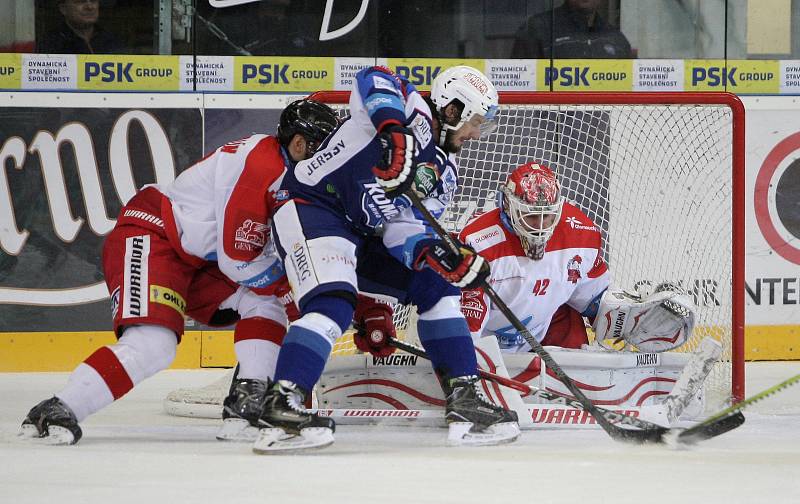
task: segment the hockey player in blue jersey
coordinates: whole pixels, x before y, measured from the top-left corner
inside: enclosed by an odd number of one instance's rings
[[[262,428],[253,449],[257,453],[324,447],[333,442],[334,421],[302,409],[303,402],[319,379],[334,342],[350,324],[358,291],[389,295],[400,302],[415,304],[419,313],[418,334],[442,383],[446,398],[446,418],[449,425],[449,444],[496,444],[515,440],[520,435],[516,414],[487,402],[478,390],[477,365],[470,332],[460,309],[460,288],[480,285],[490,272],[484,259],[465,246],[459,255],[452,254],[411,205],[404,192],[415,191],[434,215],[440,216],[458,186],[455,154],[464,142],[492,132],[499,97],[492,83],[478,70],[461,65],[444,71],[434,80],[430,99],[423,98],[407,80],[380,66],[359,71],[349,104],[351,115],[323,143],[314,156],[288,171],[276,198],[284,200],[272,219],[274,237],[302,315],[288,330],[278,359],[274,385],[268,394],[260,421]]]

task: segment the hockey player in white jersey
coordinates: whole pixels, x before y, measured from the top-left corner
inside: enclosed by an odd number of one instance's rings
[[[540,344],[579,349],[588,342],[584,316],[591,321],[598,341],[602,344],[621,340],[643,352],[660,352],[675,348],[683,344],[691,334],[695,317],[693,305],[686,295],[667,290],[655,293],[643,299],[635,295],[610,289],[610,274],[601,252],[601,234],[592,221],[578,208],[564,199],[555,175],[547,166],[532,162],[516,168],[498,193],[498,208],[472,219],[459,236],[491,263],[490,284]],[[461,305],[474,337],[496,335],[501,349],[508,352],[527,352],[531,348],[480,289],[463,289]]]
[[[278,187],[287,169],[309,156],[337,124],[336,115],[328,106],[304,99],[289,105],[282,113],[277,137],[258,134],[226,144],[179,175],[172,184],[146,186],[121,209],[116,225],[103,244],[103,269],[112,302],[113,328],[119,339],[115,345],[101,347],[77,367],[62,390],[33,408],[23,422],[20,435],[30,438],[43,438],[50,444],[75,444],[82,436],[79,422],[129,392],[136,384],[171,365],[184,330],[184,314],[208,325],[229,325],[235,322],[234,349],[241,368],[226,400],[224,418],[235,422],[235,429],[221,432],[222,439],[236,434],[238,428],[257,421],[270,378],[274,372],[277,355],[293,305],[282,263],[274,252],[269,225],[276,206],[283,201]]]
[[[477,390],[477,364],[468,328],[459,306],[460,288],[479,284],[489,272],[482,258],[465,246],[459,255],[452,254],[412,209],[404,191],[414,190],[427,199],[425,205],[438,214],[453,195],[457,180],[454,154],[464,142],[492,129],[498,98],[493,85],[480,71],[469,67],[455,67],[442,72],[432,84],[432,109],[409,82],[385,68],[373,67],[358,72],[350,99],[350,116],[325,142],[312,158],[299,164],[285,176],[281,186],[292,198],[276,212],[273,225],[276,244],[303,317],[291,324],[277,362],[276,383],[268,397],[261,422],[264,426],[253,448],[256,453],[323,447],[333,442],[334,421],[302,409],[301,405],[320,377],[334,342],[350,324],[358,289],[392,295],[401,302],[416,304],[419,313],[418,334],[442,380],[446,395],[446,416],[451,426],[449,441],[455,444],[493,444],[512,441],[520,434],[515,414],[485,401]],[[441,120],[441,132],[435,130],[435,118]],[[362,262],[358,256],[372,258]]]

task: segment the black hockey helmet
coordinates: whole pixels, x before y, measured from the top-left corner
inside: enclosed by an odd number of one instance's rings
[[[309,99],[302,99],[290,103],[281,114],[277,132],[277,136],[280,143],[285,146],[291,141],[295,134],[301,134],[308,140],[318,145],[329,135],[338,124],[338,119],[335,111],[325,104]]]

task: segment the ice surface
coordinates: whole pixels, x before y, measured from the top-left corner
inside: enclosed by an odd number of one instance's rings
[[[624,445],[613,441],[601,430],[563,431],[525,431],[518,442],[497,447],[446,448],[446,430],[434,428],[339,426],[334,446],[311,455],[259,456],[252,454],[249,445],[215,441],[216,421],[173,417],[163,413],[161,402],[168,392],[178,387],[206,385],[219,376],[223,370],[166,371],[142,384],[124,398],[84,422],[84,436],[78,445],[65,447],[31,445],[15,437],[20,422],[31,406],[63,387],[67,373],[0,373],[0,503],[96,504],[203,503],[235,504],[252,503],[427,503],[536,504],[559,503],[682,503],[800,503],[800,384],[754,406],[746,412],[747,422],[739,429],[686,451]],[[750,363],[747,367],[747,395],[751,395],[800,372],[800,362]]]

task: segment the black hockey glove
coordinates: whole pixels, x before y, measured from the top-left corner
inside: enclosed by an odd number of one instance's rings
[[[490,273],[490,268],[488,262],[467,245],[460,245],[459,254],[453,254],[443,240],[437,240],[424,247],[415,262],[415,268],[419,269],[425,263],[454,286],[461,288],[477,288],[484,284]]]

